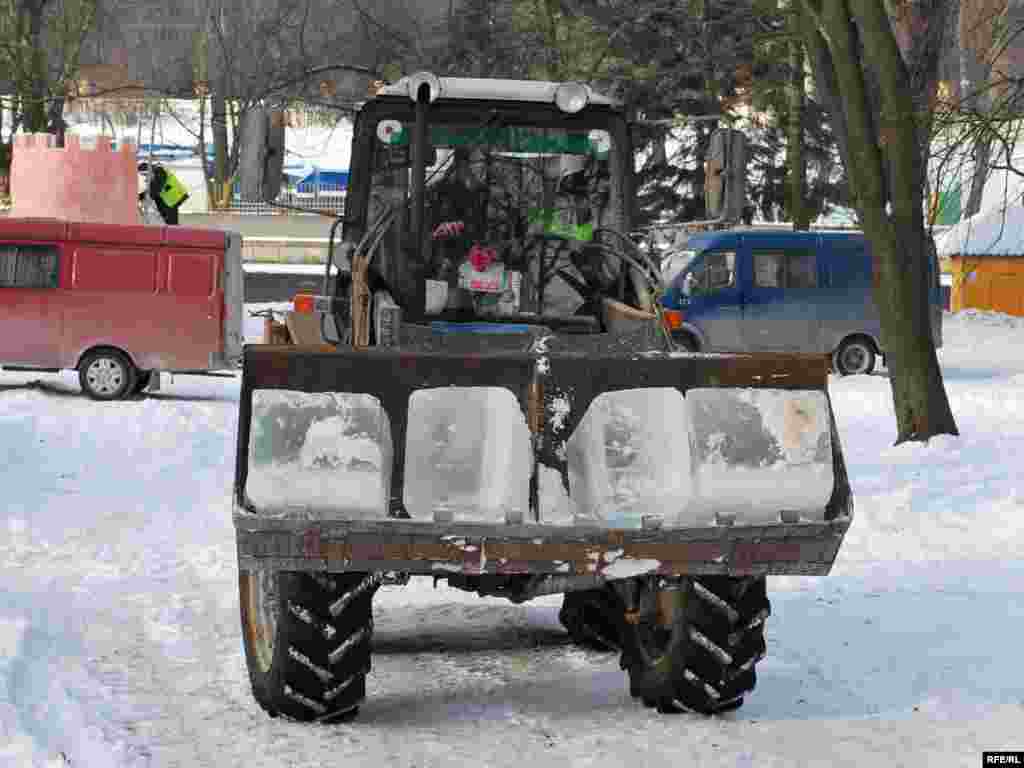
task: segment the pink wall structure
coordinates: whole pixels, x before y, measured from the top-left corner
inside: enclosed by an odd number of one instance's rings
[[[13,149],[10,182],[12,205],[10,216],[52,218],[83,222],[123,224],[140,224],[137,197],[138,193],[137,152],[134,143],[122,142],[118,151],[112,150],[110,137],[97,137],[95,149],[81,147],[78,136],[67,135],[63,149],[55,147],[53,134],[16,134]]]

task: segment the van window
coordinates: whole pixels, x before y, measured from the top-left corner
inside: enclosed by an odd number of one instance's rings
[[[705,252],[700,262],[690,271],[686,275],[683,282],[683,291],[686,296],[698,296],[711,294],[723,289],[735,287],[735,252]]]
[[[810,251],[786,253],[787,272],[786,277],[786,288],[797,289],[817,288],[817,279],[816,258],[814,252]]]
[[[58,288],[59,249],[53,245],[28,245],[0,244],[0,288]]]
[[[753,252],[753,258],[755,287],[774,288],[783,288],[783,274],[784,254],[777,252]]]
[[[753,251],[754,279],[755,287],[770,288],[804,289],[817,287],[817,277],[816,258],[813,251],[803,250],[781,250],[777,251]]]

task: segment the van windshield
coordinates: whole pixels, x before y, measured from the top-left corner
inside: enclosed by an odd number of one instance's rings
[[[676,276],[690,265],[697,256],[698,252],[694,250],[684,250],[672,252],[664,256],[661,262],[661,273],[665,285],[669,285]]]
[[[699,296],[712,294],[725,289],[734,288],[736,284],[736,253],[732,251],[700,251],[677,277],[683,296]]]
[[[382,238],[381,264],[401,264],[412,258],[421,260],[420,274],[437,297],[427,314],[459,311],[463,316],[490,317],[523,313],[570,317],[588,302],[591,289],[617,290],[622,263],[602,237],[604,231],[627,232],[629,227],[627,184],[628,135],[620,115],[596,111],[579,120],[551,110],[502,108],[485,121],[470,106],[444,103],[432,106],[426,137],[422,222],[414,222],[411,213],[417,186],[410,147],[416,121],[390,108],[365,131],[369,156],[368,217],[372,222],[385,211],[398,210],[389,233]],[[402,246],[413,226],[423,226],[414,252]],[[411,270],[394,268],[393,284],[412,283]]]
[[[441,222],[463,221],[466,241],[483,243],[500,249],[520,245],[526,233],[543,233],[579,241],[590,241],[594,229],[612,224],[615,219],[609,206],[610,184],[609,156],[614,144],[609,130],[573,130],[560,126],[510,125],[482,127],[478,124],[438,122],[429,126],[426,215],[432,232]],[[387,198],[412,194],[409,139],[413,131],[413,124],[387,118],[377,123],[371,195]],[[403,167],[403,172],[395,174],[395,167]]]

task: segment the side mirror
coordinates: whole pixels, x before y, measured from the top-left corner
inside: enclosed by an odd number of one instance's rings
[[[277,198],[282,184],[284,157],[284,113],[255,108],[245,114],[242,121],[240,163],[240,195],[243,200],[273,201]]]
[[[739,221],[742,216],[745,199],[746,161],[746,136],[740,131],[727,128],[719,128],[712,134],[705,166],[705,197],[706,211],[709,218],[721,218],[727,221]]]

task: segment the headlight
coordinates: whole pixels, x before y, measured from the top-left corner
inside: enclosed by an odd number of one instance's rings
[[[555,104],[564,112],[572,114],[581,111],[589,103],[589,90],[585,84],[577,82],[568,82],[559,85],[555,92]]]

